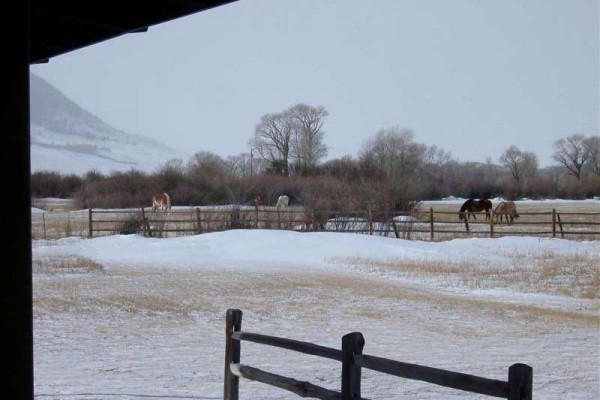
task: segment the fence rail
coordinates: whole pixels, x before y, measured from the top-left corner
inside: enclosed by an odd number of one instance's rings
[[[512,235],[545,236],[567,238],[582,237],[592,239],[600,238],[600,212],[559,212],[555,209],[538,212],[521,212],[519,217],[510,224],[498,221],[494,214],[486,221],[484,213],[476,214],[477,218],[460,221],[457,212],[427,210],[409,213],[395,212],[378,212],[374,210],[329,210],[294,207],[278,210],[273,207],[249,207],[232,206],[219,208],[181,208],[166,212],[153,212],[146,208],[132,209],[91,209],[78,211],[32,214],[32,237],[50,239],[68,236],[85,236],[90,237],[120,234],[142,233],[147,236],[160,237],[190,235],[234,229],[281,229],[299,231],[323,231],[344,232],[422,240],[444,240],[459,237],[496,237]]]
[[[507,381],[498,380],[419,365],[406,363],[379,357],[363,354],[365,340],[361,332],[353,332],[342,336],[342,350],[330,348],[295,340],[241,331],[242,323],[242,311],[238,309],[228,309],[226,315],[226,331],[224,393],[224,400],[239,400],[239,378],[241,377],[284,389],[300,396],[321,399],[358,399],[363,398],[361,394],[361,369],[364,368],[403,378],[422,381],[458,390],[512,400],[532,400],[532,368],[526,364],[518,363],[509,367]],[[335,360],[342,363],[340,392],[318,386],[308,382],[264,371],[254,367],[240,364],[241,341],[247,341],[270,346],[283,348],[297,352]]]

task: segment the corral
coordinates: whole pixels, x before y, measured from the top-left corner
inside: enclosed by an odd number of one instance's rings
[[[460,221],[458,217],[459,201],[423,202],[411,212],[378,212],[369,208],[362,210],[337,210],[307,209],[298,206],[281,209],[263,206],[258,207],[234,205],[193,207],[175,207],[169,212],[156,212],[149,208],[68,210],[65,201],[46,201],[36,203],[50,211],[39,210],[32,214],[32,236],[36,239],[52,239],[71,236],[95,237],[108,235],[137,233],[157,237],[173,237],[236,229],[279,229],[299,231],[324,231],[347,232],[409,239],[439,241],[463,237],[498,237],[510,235],[519,235],[597,240],[600,236],[600,200],[580,201],[517,201],[519,216],[512,225],[497,222],[494,218],[486,222],[483,212],[479,214],[479,219]]]

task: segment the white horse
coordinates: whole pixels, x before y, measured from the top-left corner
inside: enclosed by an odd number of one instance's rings
[[[154,195],[152,199],[152,210],[154,211],[161,210],[163,211],[172,209],[171,208],[171,204],[169,195],[166,193],[161,193]]]
[[[282,195],[280,196],[279,197],[276,206],[277,209],[284,208],[288,206],[289,204],[289,197],[286,195]]]

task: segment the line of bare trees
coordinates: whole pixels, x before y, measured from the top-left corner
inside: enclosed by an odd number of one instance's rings
[[[312,207],[351,208],[369,205],[384,209],[404,210],[414,201],[452,196],[468,197],[543,198],[588,198],[600,195],[600,136],[570,135],[555,142],[553,155],[556,165],[540,169],[538,159],[534,153],[511,146],[502,153],[497,162],[459,162],[448,152],[436,146],[428,146],[418,142],[412,130],[395,127],[382,129],[366,140],[357,155],[323,161],[327,154],[324,126],[328,113],[324,107],[297,104],[281,112],[262,115],[249,142],[253,151],[225,158],[210,152],[200,151],[188,160],[170,160],[154,174],[133,170],[105,175],[92,170],[83,176],[65,175],[50,171],[34,173],[31,179],[32,197],[71,197],[77,199],[80,207],[136,207],[146,205],[154,193],[165,190],[170,194],[174,205],[192,205],[250,203],[259,193],[265,204],[274,204],[280,194],[287,193],[293,203]]]

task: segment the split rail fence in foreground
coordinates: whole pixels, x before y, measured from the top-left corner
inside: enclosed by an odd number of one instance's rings
[[[409,379],[418,380],[454,389],[512,400],[532,400],[532,368],[525,364],[514,364],[508,368],[508,381],[503,381],[391,360],[363,354],[365,341],[361,332],[354,332],[343,336],[341,350],[321,346],[305,342],[242,331],[242,311],[237,309],[228,309],[226,315],[226,335],[224,389],[224,400],[239,400],[239,377],[256,381],[290,391],[300,396],[321,399],[361,399],[361,369],[365,368],[387,374]],[[342,362],[341,385],[341,392],[324,388],[311,383],[275,374],[241,364],[241,340],[281,348]]]

